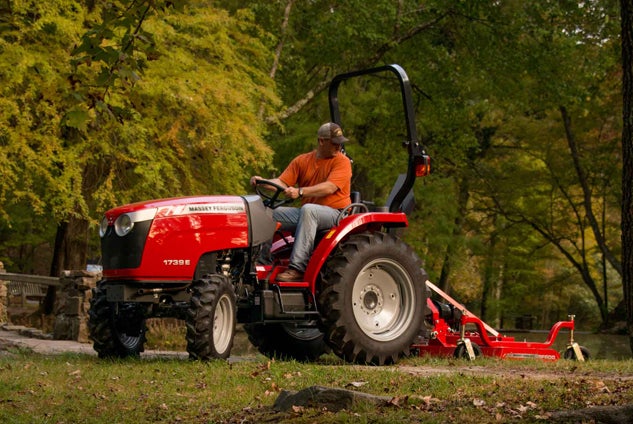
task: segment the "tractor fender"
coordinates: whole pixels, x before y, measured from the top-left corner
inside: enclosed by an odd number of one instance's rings
[[[312,293],[315,293],[317,277],[320,271],[333,250],[345,239],[350,235],[368,231],[371,232],[380,231],[384,228],[408,227],[408,220],[406,214],[402,212],[380,212],[378,213],[362,213],[351,215],[342,219],[338,226],[331,228],[323,237],[314,250],[305,272],[305,281],[309,282],[309,287]]]

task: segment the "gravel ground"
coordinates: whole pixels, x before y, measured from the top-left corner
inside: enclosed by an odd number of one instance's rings
[[[66,353],[79,353],[97,356],[90,343],[80,343],[75,341],[63,340],[54,340],[48,335],[44,334],[40,331],[21,326],[3,324],[0,327],[0,351],[4,351],[9,348],[16,348],[27,349],[39,354],[52,355]],[[188,354],[184,352],[158,351],[146,351],[141,355],[148,356],[182,357],[184,359],[188,358]]]

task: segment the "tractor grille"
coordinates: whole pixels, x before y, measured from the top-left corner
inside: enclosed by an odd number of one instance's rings
[[[108,227],[106,234],[101,239],[101,247],[103,267],[105,269],[136,268],[140,266],[146,240],[152,220],[136,222],[131,232],[123,237],[118,236],[115,232],[113,226]]]

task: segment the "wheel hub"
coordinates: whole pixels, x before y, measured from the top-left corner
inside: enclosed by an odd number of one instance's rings
[[[381,290],[376,286],[370,284],[363,289],[360,294],[360,307],[366,314],[371,315],[375,315],[380,313],[384,304],[383,300],[383,296]]]

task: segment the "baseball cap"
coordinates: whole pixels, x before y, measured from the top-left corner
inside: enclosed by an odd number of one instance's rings
[[[343,133],[341,128],[338,124],[330,122],[322,125],[318,131],[318,138],[329,139],[332,143],[339,144],[343,144],[349,140],[343,136]]]

